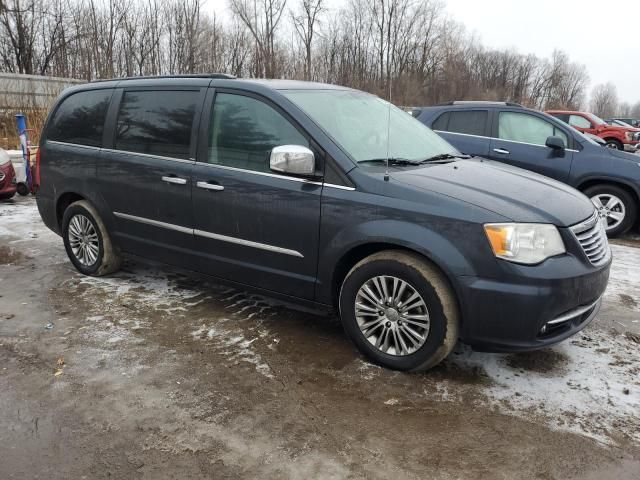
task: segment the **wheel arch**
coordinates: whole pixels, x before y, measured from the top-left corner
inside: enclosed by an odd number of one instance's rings
[[[57,225],[61,232],[61,230],[64,213],[68,206],[77,201],[83,200],[87,200],[85,197],[73,191],[69,191],[62,194],[57,198],[55,208]]]
[[[460,313],[460,300],[461,296],[453,273],[443,266],[429,254],[416,248],[399,243],[387,241],[376,241],[356,245],[345,251],[336,264],[333,270],[331,280],[331,301],[333,308],[337,311],[339,303],[339,298],[340,288],[343,281],[349,272],[358,262],[376,253],[389,250],[400,251],[412,255],[418,256],[422,260],[431,265],[439,272],[448,284],[454,294]],[[460,318],[462,324],[462,314]]]
[[[589,188],[598,185],[609,185],[621,188],[629,193],[636,202],[636,203],[640,208],[640,192],[630,184],[622,180],[603,177],[597,177],[585,179],[578,184],[576,188],[582,192],[583,192]]]

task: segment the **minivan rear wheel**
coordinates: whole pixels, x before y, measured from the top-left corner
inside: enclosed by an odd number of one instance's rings
[[[633,225],[637,216],[637,205],[632,196],[625,190],[614,185],[602,184],[590,187],[584,191],[594,204],[605,224],[605,229],[608,236],[613,237],[619,236],[627,232]]]
[[[95,276],[103,276],[117,271],[121,264],[121,257],[114,247],[104,224],[94,207],[88,201],[82,200],[70,204],[64,212],[62,223],[62,234],[65,248],[68,256],[77,270],[86,275]]]
[[[459,313],[455,296],[447,281],[437,268],[418,255],[402,251],[389,250],[377,253],[358,262],[345,277],[339,296],[340,315],[346,333],[360,351],[375,363],[389,368],[406,371],[419,371],[431,368],[447,357],[455,345],[458,338],[459,324]]]

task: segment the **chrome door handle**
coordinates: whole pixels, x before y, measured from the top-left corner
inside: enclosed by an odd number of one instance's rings
[[[173,184],[184,185],[187,183],[187,180],[183,178],[168,176],[163,176],[161,177],[162,181]]]
[[[221,185],[213,184],[208,182],[200,181],[196,183],[197,187],[209,190],[220,191],[224,190],[224,187]]]
[[[496,148],[492,150],[494,151],[494,152],[499,154],[503,154],[505,155],[511,153],[507,150],[502,148]]]

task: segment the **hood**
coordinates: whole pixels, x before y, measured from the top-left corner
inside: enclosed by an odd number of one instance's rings
[[[620,150],[614,149],[605,149],[609,154],[617,159],[627,160],[635,163],[640,166],[640,155],[636,153],[631,153]]]
[[[5,150],[1,149],[0,150],[0,165],[4,165],[11,162],[10,156],[8,154]]]
[[[551,223],[557,226],[565,227],[578,223],[593,214],[594,207],[588,198],[578,191],[562,183],[534,173],[497,162],[479,159],[470,159],[416,169],[402,169],[391,174],[392,179],[415,187],[455,198],[518,222],[533,223]]]
[[[600,134],[600,132],[607,132],[616,131],[621,133],[630,132],[636,133],[640,131],[640,129],[632,127],[625,127],[617,125],[602,124],[598,126],[597,130]]]

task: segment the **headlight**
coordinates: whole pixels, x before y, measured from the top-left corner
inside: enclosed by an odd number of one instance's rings
[[[528,264],[534,264],[539,263],[550,257],[565,253],[565,247],[556,226],[548,224],[502,223],[500,224],[485,224],[484,227],[495,256],[515,263]]]
[[[634,136],[634,132],[625,132],[625,138],[629,141],[633,141]]]

